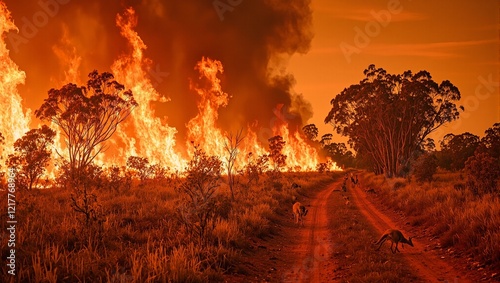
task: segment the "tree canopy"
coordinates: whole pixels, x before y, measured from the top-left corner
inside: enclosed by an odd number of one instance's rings
[[[496,158],[500,158],[500,123],[495,123],[493,126],[485,131],[485,135],[481,140],[481,142],[484,147],[489,153],[492,157]]]
[[[318,135],[319,131],[317,127],[313,124],[309,124],[305,126],[302,129],[306,137],[311,141],[315,141]]]
[[[269,143],[269,157],[273,162],[275,171],[279,171],[281,167],[285,166],[286,164],[286,160],[287,156],[282,153],[282,151],[286,143],[281,136],[277,135],[268,139]]]
[[[480,138],[477,136],[468,132],[457,135],[451,134],[451,133],[444,136],[441,142],[441,156],[442,162],[440,162],[440,166],[446,169],[449,169],[454,171],[459,170],[464,168],[466,160],[473,155],[480,143]]]
[[[20,187],[31,190],[36,185],[43,174],[50,159],[51,153],[50,147],[53,143],[56,133],[44,124],[41,128],[28,131],[24,136],[15,141],[14,145],[15,153],[10,155],[9,154],[8,163],[9,167],[18,169],[18,175],[17,180]]]
[[[325,119],[325,123],[331,123],[339,134],[349,137],[349,145],[359,153],[367,154],[375,171],[390,177],[401,175],[407,171],[412,153],[420,148],[428,135],[444,124],[459,118],[459,109],[463,109],[454,103],[460,99],[460,92],[448,79],[438,84],[432,78],[429,72],[423,71],[414,74],[410,71],[406,71],[401,74],[389,74],[383,69],[370,65],[364,72],[365,78],[358,84],[352,85],[345,89],[331,100],[332,108]]]

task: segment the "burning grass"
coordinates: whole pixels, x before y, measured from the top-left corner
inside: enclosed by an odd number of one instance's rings
[[[392,209],[403,212],[409,218],[412,225],[420,226],[431,231],[432,235],[439,238],[441,247],[455,250],[455,254],[461,254],[474,260],[476,265],[488,265],[497,270],[500,268],[500,217],[500,199],[496,196],[489,194],[477,196],[463,186],[463,178],[460,173],[453,173],[439,172],[431,183],[420,184],[402,179],[395,181],[388,181],[382,176],[375,176],[369,173],[363,176],[363,186],[374,189],[382,202]],[[401,184],[396,186],[396,182]]]
[[[175,178],[160,182],[133,183],[130,188],[122,188],[118,191],[104,187],[95,191],[103,220],[94,222],[89,227],[80,222],[81,217],[71,208],[71,191],[62,189],[23,191],[17,193],[18,201],[16,214],[18,221],[16,233],[16,276],[7,275],[6,265],[2,265],[2,282],[73,282],[77,281],[98,282],[192,282],[223,281],[223,273],[232,272],[238,263],[241,252],[248,247],[249,237],[262,237],[270,233],[270,223],[279,205],[284,202],[289,203],[299,194],[332,177],[326,174],[312,173],[286,173],[261,176],[259,183],[248,184],[242,175],[238,183],[234,202],[226,183],[221,183],[217,190],[213,213],[207,223],[203,241],[194,236],[188,224],[197,225],[183,220],[180,210],[181,197],[176,189],[185,179]],[[2,257],[6,258],[9,252],[6,238],[2,238]],[[6,193],[2,192],[1,201],[6,203]],[[291,183],[298,183],[302,188],[292,188]],[[6,229],[6,222],[2,220],[1,229]],[[6,215],[5,206],[2,206],[2,215]]]

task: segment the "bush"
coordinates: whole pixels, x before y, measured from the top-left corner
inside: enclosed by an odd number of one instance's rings
[[[428,182],[432,181],[433,177],[437,170],[437,160],[434,154],[423,154],[415,161],[414,168],[413,167],[415,179],[419,182],[423,182],[427,181]]]
[[[500,169],[498,166],[498,160],[492,157],[488,153],[482,152],[477,152],[466,161],[465,170],[467,177],[467,185],[470,190],[476,195],[481,195],[489,193],[499,193],[497,185],[498,180],[500,177]]]

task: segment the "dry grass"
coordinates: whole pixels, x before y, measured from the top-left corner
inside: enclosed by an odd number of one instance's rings
[[[460,173],[439,172],[431,183],[420,184],[402,179],[398,180],[387,180],[382,176],[375,176],[371,174],[364,174],[362,184],[367,188],[372,188],[377,192],[379,199],[389,207],[402,212],[411,219],[413,225],[429,229],[440,241],[442,247],[455,249],[458,253],[465,254],[486,265],[490,265],[494,268],[500,268],[500,217],[500,200],[498,196],[486,195],[479,197],[475,196],[468,190],[463,187],[463,178]],[[396,183],[402,183],[396,187]]]
[[[16,215],[18,222],[16,229],[16,276],[8,276],[6,264],[1,267],[1,282],[206,282],[222,281],[224,273],[231,272],[239,262],[241,252],[248,247],[248,237],[263,237],[270,232],[270,224],[280,203],[289,203],[321,182],[331,182],[331,175],[311,173],[291,173],[260,177],[260,183],[250,185],[241,177],[237,186],[235,201],[231,201],[230,191],[224,182],[217,190],[215,215],[208,223],[209,229],[203,244],[197,243],[178,216],[179,198],[175,188],[182,179],[175,179],[160,182],[134,183],[131,187],[120,191],[101,189],[96,192],[104,222],[86,227],[79,222],[79,217],[71,207],[70,192],[62,189],[49,189],[31,192],[19,191],[16,196],[18,200]],[[1,253],[4,260],[9,253],[5,236],[1,241]],[[7,203],[7,192],[1,192],[0,203]],[[292,182],[302,185],[300,189],[291,189]],[[5,220],[0,225],[3,232],[8,227]],[[6,204],[0,208],[2,215],[6,215]]]

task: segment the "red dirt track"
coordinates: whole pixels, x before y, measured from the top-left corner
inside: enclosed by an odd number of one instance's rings
[[[276,225],[276,235],[264,240],[254,240],[253,252],[244,259],[248,274],[244,275],[234,275],[226,277],[226,282],[341,282],[335,271],[337,267],[334,262],[332,254],[337,243],[331,238],[332,232],[329,222],[332,216],[328,216],[328,209],[334,197],[342,197],[334,191],[340,186],[338,181],[325,188],[308,200],[301,200],[302,204],[306,205],[309,211],[305,219],[303,228],[299,226],[291,219],[291,204],[290,208],[290,217],[281,216]],[[442,258],[424,244],[425,239],[413,238],[414,248],[406,245],[404,249],[400,246],[401,254],[411,266],[417,276],[425,282],[452,282],[456,283],[469,282],[474,282],[469,274],[464,274],[454,268],[453,264]],[[365,192],[359,186],[348,189],[352,196],[352,203],[381,235],[388,228],[399,228],[407,238],[413,235],[401,227],[406,225],[396,225],[396,221],[378,209],[369,201]],[[381,249],[389,249],[390,244],[385,243]]]
[[[425,247],[420,243],[418,239],[413,239],[414,247],[406,247],[402,254],[411,265],[418,275],[427,282],[472,282],[464,278],[466,277],[461,274],[445,261],[437,256],[425,250]],[[363,214],[369,221],[381,234],[387,229],[397,227],[408,238],[411,234],[400,228],[386,215],[379,210],[370,202],[366,198],[366,194],[358,187],[351,189],[354,203]],[[387,243],[382,248],[387,248]]]

